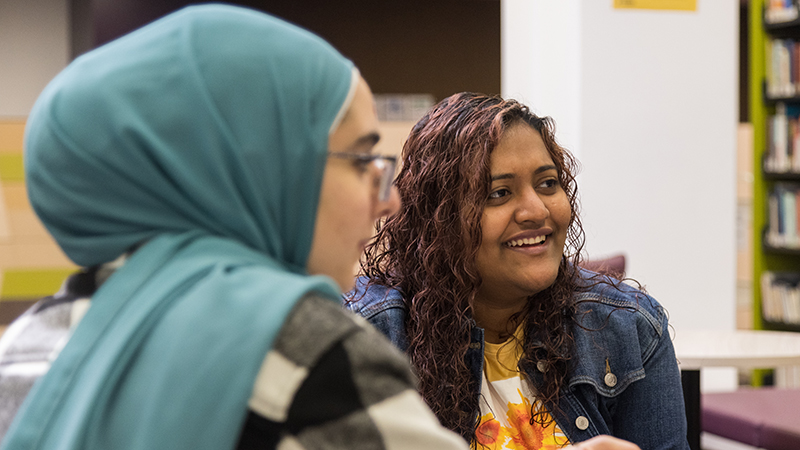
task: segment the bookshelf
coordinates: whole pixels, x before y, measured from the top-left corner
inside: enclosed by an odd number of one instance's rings
[[[749,8],[750,25],[749,50],[751,60],[749,68],[749,107],[753,131],[753,283],[754,329],[800,332],[800,238],[797,233],[800,214],[800,17],[797,2],[787,2],[788,7],[781,11],[775,11],[773,0],[751,0]]]

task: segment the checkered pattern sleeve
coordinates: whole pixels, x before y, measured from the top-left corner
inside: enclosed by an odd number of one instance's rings
[[[295,449],[466,449],[468,444],[460,437],[441,426],[415,390],[413,377],[406,360],[389,342],[362,319],[342,309],[338,304],[311,294],[299,302],[284,325],[273,348],[266,357],[256,381],[250,403],[250,411],[238,444],[238,449],[273,448],[284,450]]]

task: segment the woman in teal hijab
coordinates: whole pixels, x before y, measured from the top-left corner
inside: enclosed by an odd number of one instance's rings
[[[319,448],[464,448],[464,441],[440,427],[415,392],[408,367],[387,342],[340,308],[337,296],[351,286],[354,267],[373,230],[374,221],[398,209],[399,200],[391,184],[394,160],[370,153],[379,136],[372,95],[352,64],[320,38],[262,13],[230,6],[206,5],[183,9],[77,59],[48,85],[31,111],[25,137],[26,181],[30,200],[39,217],[68,257],[94,275],[91,305],[50,367],[31,389],[4,438],[2,449]]]

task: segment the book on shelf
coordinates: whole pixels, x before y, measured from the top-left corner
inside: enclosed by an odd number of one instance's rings
[[[767,72],[766,76],[767,86],[767,95],[772,98],[780,98],[793,97],[798,93],[800,85],[800,43],[792,39],[784,39],[776,38],[767,40],[767,48],[765,54],[767,61]]]
[[[766,8],[765,13],[765,20],[768,24],[772,24],[792,21],[798,19],[798,11],[797,7],[792,0],[771,0],[765,3]]]
[[[786,272],[775,272],[767,271],[762,273],[761,279],[762,297],[762,315],[765,320],[772,322],[796,325],[800,325],[800,273]]]
[[[800,173],[800,105],[796,104],[788,105],[780,101],[776,106],[776,114],[769,117],[767,125],[768,143],[767,153],[764,162],[764,170],[773,173]]]
[[[785,367],[780,367],[775,369],[775,378],[774,382],[776,387],[781,388],[791,388],[795,389],[800,388],[800,366],[787,366]]]
[[[771,247],[793,249],[800,249],[800,231],[797,226],[800,222],[800,185],[784,183],[776,183],[767,200],[768,216],[768,222],[766,240]]]

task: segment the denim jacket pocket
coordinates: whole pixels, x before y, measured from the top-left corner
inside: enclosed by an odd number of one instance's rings
[[[615,397],[620,394],[632,383],[645,378],[645,371],[641,364],[620,368],[618,364],[616,369],[607,370],[603,368],[605,362],[596,362],[593,368],[574,373],[569,382],[569,388],[574,390],[581,384],[590,385],[596,392],[604,397]],[[609,361],[609,367],[613,362]]]
[[[643,302],[639,304],[623,299],[589,293],[579,297],[574,331],[575,347],[574,358],[571,362],[569,386],[573,388],[580,384],[589,384],[603,397],[614,397],[620,394],[632,383],[645,377],[644,363],[650,356],[664,331],[661,316],[664,312],[659,308],[650,308]]]

